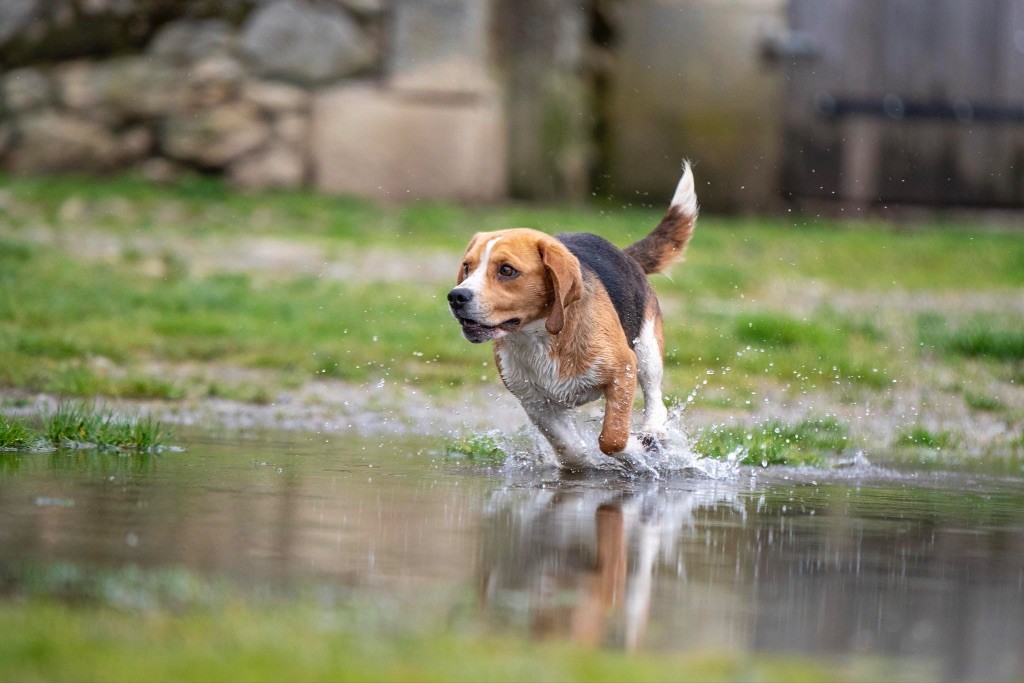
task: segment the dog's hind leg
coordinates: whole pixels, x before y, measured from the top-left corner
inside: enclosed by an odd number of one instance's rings
[[[658,313],[655,307],[655,315],[650,316],[644,324],[634,346],[637,358],[637,375],[644,398],[644,418],[641,433],[641,439],[646,447],[654,447],[656,442],[663,442],[666,436],[666,426],[668,415],[663,398],[661,385],[663,377],[663,365],[662,350],[659,335],[660,321],[656,317]]]

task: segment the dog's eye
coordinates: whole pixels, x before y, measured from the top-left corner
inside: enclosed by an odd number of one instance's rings
[[[462,270],[464,276],[468,276],[469,272],[469,264],[467,263],[463,263]]]
[[[506,278],[512,278],[518,275],[520,273],[515,268],[508,264],[503,264],[498,271],[499,275]]]

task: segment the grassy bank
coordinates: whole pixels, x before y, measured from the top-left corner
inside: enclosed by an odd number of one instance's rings
[[[885,662],[852,659],[837,667],[834,662],[815,659],[719,652],[684,654],[633,654],[586,647],[555,639],[539,642],[490,631],[468,615],[443,617],[403,614],[378,603],[336,597],[326,602],[300,596],[252,598],[227,584],[212,583],[182,570],[122,570],[85,572],[73,565],[56,565],[19,576],[20,596],[0,600],[0,677],[2,681],[148,680],[209,681],[331,680],[336,681],[748,681],[753,680],[850,681],[902,673]]]
[[[47,178],[0,178],[0,225],[13,232],[49,227],[64,235],[93,231],[120,235],[130,239],[157,234],[206,239],[215,236],[279,236],[357,246],[381,245],[405,250],[418,247],[461,249],[473,232],[517,226],[533,227],[549,232],[592,231],[623,245],[651,231],[665,208],[615,204],[558,208],[521,205],[466,207],[426,202],[382,208],[364,200],[330,197],[303,191],[248,194],[233,191],[214,179],[195,178],[167,188],[129,177],[104,180],[68,177]],[[687,267],[673,271],[674,289],[725,292],[755,290],[758,282],[779,274],[867,291],[952,289],[957,290],[1024,285],[1024,242],[1016,232],[960,223],[921,225],[897,231],[883,223],[844,224],[810,217],[778,218],[720,218],[702,215]]]
[[[102,408],[91,408],[75,402],[62,402],[51,412],[44,413],[40,418],[40,428],[36,429],[27,420],[7,415],[0,410],[0,450],[36,450],[42,448],[72,447],[77,448],[94,448],[143,452],[157,451],[168,444],[172,434],[162,426],[160,422],[149,417],[135,417],[120,415]]]
[[[466,208],[435,204],[388,207],[297,192],[254,196],[235,193],[212,181],[194,178],[174,187],[155,187],[131,178],[103,181],[61,178],[5,180],[0,193],[0,386],[63,395],[178,400],[214,397],[268,404],[282,391],[325,379],[370,386],[380,382],[411,386],[442,397],[467,387],[495,386],[489,349],[464,343],[443,304],[463,245],[474,231],[518,225],[557,231],[591,230],[623,245],[651,230],[661,210],[641,207],[536,208],[518,205]],[[949,403],[961,415],[984,415],[1005,422],[1007,434],[1018,434],[1024,422],[1024,306],[1024,239],[1018,234],[969,226],[933,225],[899,232],[872,223],[851,228],[826,220],[701,219],[686,263],[654,281],[666,314],[666,389],[670,401],[734,414],[755,413],[768,396],[813,396],[839,406],[870,401],[884,411],[912,394],[922,410]]]
[[[754,680],[831,681],[860,680],[864,667],[844,672],[827,663],[793,659],[719,654],[635,657],[556,644],[540,644],[486,636],[416,635],[391,640],[370,638],[315,611],[297,608],[257,609],[234,606],[220,612],[127,614],[111,609],[79,608],[39,601],[0,605],[0,627],[11,635],[0,642],[0,681],[142,680],[215,681],[525,681],[745,681]]]

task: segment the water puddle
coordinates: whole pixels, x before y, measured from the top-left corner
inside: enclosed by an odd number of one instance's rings
[[[616,649],[665,651],[730,650],[840,656],[895,657],[923,664],[941,678],[1019,678],[1024,675],[1024,482],[1016,476],[899,470],[855,459],[829,470],[795,468],[700,471],[701,462],[653,477],[625,477],[612,470],[573,475],[523,462],[500,468],[473,467],[443,458],[437,439],[322,438],[275,435],[263,440],[232,442],[192,438],[185,453],[129,457],[97,451],[0,455],[0,572],[17,577],[18,567],[69,564],[90,569],[181,569],[237,584],[342,586],[371,600],[403,599],[404,610],[467,611],[489,628],[521,637],[567,639]]]

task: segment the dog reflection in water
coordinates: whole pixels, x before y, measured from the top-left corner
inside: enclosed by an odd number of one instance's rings
[[[481,568],[480,596],[487,609],[524,623],[536,637],[563,637],[585,644],[615,644],[632,652],[643,642],[649,615],[655,565],[663,558],[673,571],[684,571],[676,559],[679,538],[693,523],[697,513],[722,504],[742,512],[734,491],[660,491],[654,488],[644,492],[517,490],[502,491],[492,503]]]

